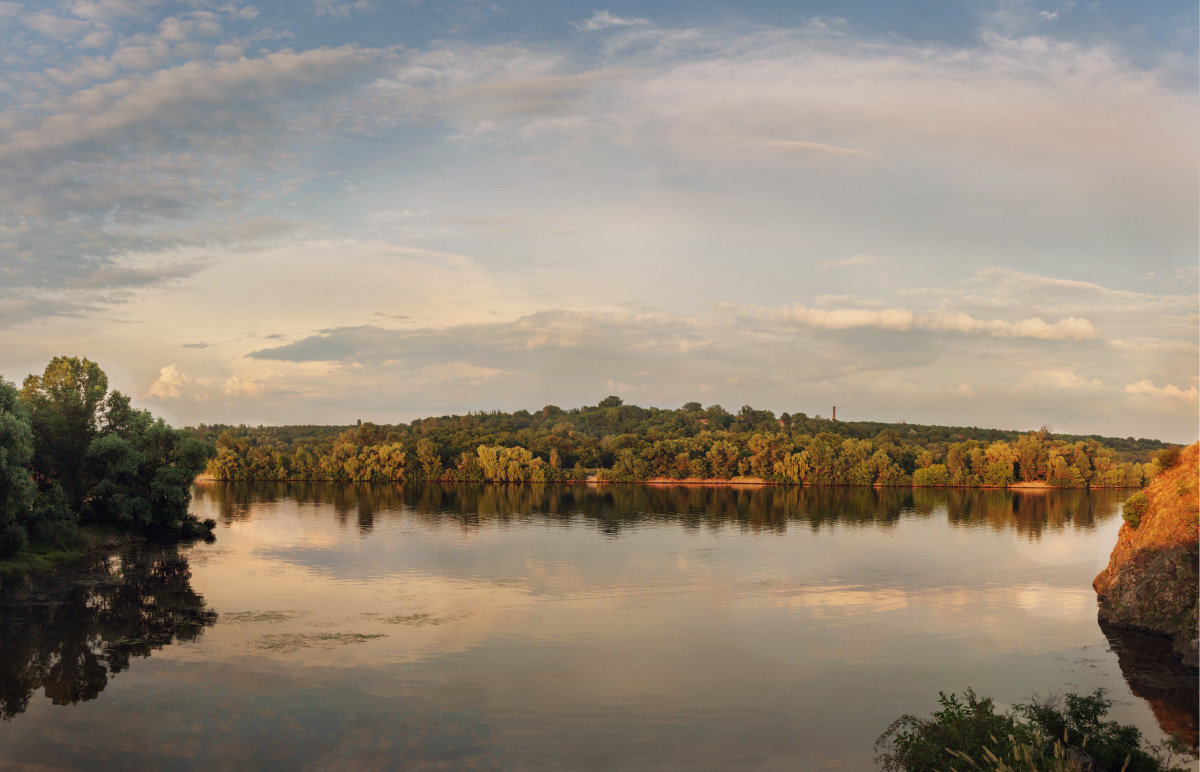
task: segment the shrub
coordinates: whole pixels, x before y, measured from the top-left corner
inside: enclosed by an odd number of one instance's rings
[[[1142,492],[1138,492],[1129,497],[1124,503],[1122,507],[1122,515],[1125,521],[1131,528],[1136,530],[1140,523],[1142,517],[1148,509],[1149,505],[1149,498]]]
[[[997,770],[1078,770],[1084,753],[1103,770],[1131,772],[1182,772],[1183,767],[1173,765],[1175,756],[1183,751],[1177,743],[1169,742],[1159,746],[1146,746],[1137,727],[1103,720],[1112,704],[1099,689],[1089,695],[1068,694],[1064,697],[1033,701],[998,714],[991,698],[980,698],[969,688],[961,699],[955,695],[938,694],[941,708],[926,719],[906,714],[895,721],[878,739],[875,747],[882,752],[875,760],[884,769],[893,772],[982,769]]]
[[[915,470],[912,476],[913,485],[917,487],[926,487],[945,486],[950,484],[950,476],[947,467],[943,464],[934,464],[929,467]]]
[[[1160,449],[1155,455],[1155,464],[1163,471],[1173,468],[1179,461],[1181,449],[1178,445]]]

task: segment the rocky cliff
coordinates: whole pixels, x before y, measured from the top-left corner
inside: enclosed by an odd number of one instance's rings
[[[1170,636],[1175,653],[1190,667],[1198,665],[1197,597],[1198,593],[1198,517],[1200,506],[1198,495],[1198,446],[1194,444],[1182,450],[1174,464],[1160,473],[1144,491],[1144,499],[1131,497],[1108,567],[1096,577],[1092,585],[1098,594],[1100,620],[1108,624],[1144,630]]]

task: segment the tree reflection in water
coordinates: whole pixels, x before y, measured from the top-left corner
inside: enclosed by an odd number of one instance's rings
[[[750,531],[783,532],[789,527],[808,527],[814,531],[830,525],[892,527],[903,517],[945,516],[954,526],[1014,530],[1033,538],[1069,527],[1089,529],[1112,513],[1127,493],[1119,490],[1075,490],[1037,491],[806,486],[746,486],[495,484],[474,483],[385,485],[277,482],[273,483],[207,483],[196,487],[195,500],[214,504],[224,523],[247,519],[252,506],[288,500],[305,507],[332,506],[341,522],[369,533],[378,517],[413,516],[425,521],[455,522],[467,531],[489,523],[502,524],[532,520],[583,521],[612,536],[648,522],[671,522],[686,528],[734,526]]]
[[[106,686],[110,677],[127,669],[133,657],[144,657],[173,642],[196,640],[218,617],[191,587],[189,564],[176,547],[142,546],[131,547],[115,556],[95,560],[83,567],[4,578],[0,584],[0,719],[8,720],[23,712],[39,687],[57,706],[95,699]]]

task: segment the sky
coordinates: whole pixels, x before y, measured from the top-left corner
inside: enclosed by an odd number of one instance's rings
[[[396,422],[429,415],[594,404],[610,393],[640,405],[722,404],[852,419],[964,425],[1194,441],[1198,433],[1198,27],[1196,3],[924,1],[663,2],[292,0],[282,2],[70,0],[0,4],[0,377],[16,383],[57,355],[86,356],[104,366],[112,384],[173,425]]]

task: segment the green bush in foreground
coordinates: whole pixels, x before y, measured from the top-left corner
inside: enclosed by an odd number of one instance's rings
[[[929,770],[993,770],[1007,772],[1066,772],[1085,769],[1084,763],[1089,757],[1100,769],[1125,772],[1182,772],[1184,767],[1174,765],[1174,758],[1184,750],[1175,741],[1156,746],[1145,745],[1137,727],[1103,720],[1112,704],[1099,689],[1089,695],[1069,694],[1016,706],[1008,712],[997,713],[992,699],[979,697],[969,688],[962,697],[939,693],[940,709],[927,719],[907,714],[894,721],[875,743],[881,768],[894,772],[925,772]]]

